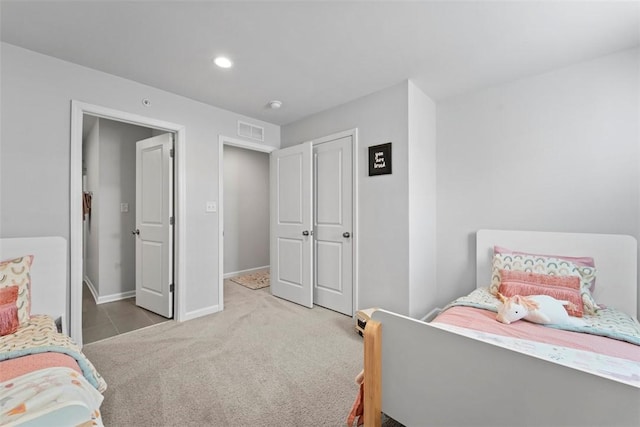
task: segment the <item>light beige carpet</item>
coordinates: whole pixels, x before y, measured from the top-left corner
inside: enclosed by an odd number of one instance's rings
[[[269,271],[258,271],[260,272],[251,273],[231,278],[230,280],[241,285],[253,290],[264,288],[270,286],[270,275]]]
[[[109,384],[102,407],[103,424],[110,427],[132,426],[343,426],[358,389],[353,380],[361,369],[363,353],[362,338],[355,333],[353,319],[320,307],[308,309],[272,296],[267,288],[255,291],[231,283],[226,280],[223,312],[181,323],[172,321],[86,345],[83,350]]]

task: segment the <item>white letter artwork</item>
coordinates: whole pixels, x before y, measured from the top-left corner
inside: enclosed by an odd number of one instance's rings
[[[374,169],[382,168],[386,167],[386,163],[384,157],[384,152],[376,152],[374,155],[374,166],[373,164]]]

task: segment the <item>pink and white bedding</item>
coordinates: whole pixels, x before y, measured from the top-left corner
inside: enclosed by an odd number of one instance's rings
[[[584,321],[584,326],[573,325],[569,324],[559,325],[545,325],[547,327],[602,336],[628,342],[640,346],[640,323],[629,315],[614,308],[600,308],[595,314],[585,314],[582,318]],[[449,304],[446,308],[457,306],[465,306],[483,309],[494,312],[498,311],[499,299],[491,293],[490,289],[481,287],[476,289],[468,295],[459,298]]]
[[[45,315],[34,315],[14,333],[0,337],[0,425],[15,425],[37,420],[36,425],[74,425],[88,422],[92,425],[101,425],[99,409],[106,383],[80,349],[68,336],[58,333],[53,318]],[[73,423],[69,420],[79,420]]]
[[[603,354],[539,342],[528,339],[518,339],[455,326],[435,321],[434,326],[462,335],[466,336],[538,358],[575,369],[618,381],[636,387],[640,387],[640,364],[636,361],[623,358],[608,356]],[[608,337],[603,339],[610,340]]]
[[[42,353],[23,356],[14,359],[10,359],[0,362],[0,382],[4,382],[28,373],[42,369],[54,367],[66,367],[72,369],[81,374],[83,373],[78,364],[73,357],[60,353],[45,352],[47,353]]]
[[[451,303],[430,323],[440,328],[527,354],[542,359],[640,387],[640,336],[640,324],[630,316],[610,308],[601,310],[595,315],[584,315],[588,325],[583,331],[559,329],[558,325],[540,325],[521,320],[507,325],[496,321],[497,299],[485,288],[478,288],[470,294]]]
[[[94,426],[103,426],[99,409],[103,396],[80,374],[74,370],[66,367],[56,367],[38,370],[1,383],[0,388],[3,396],[0,400],[0,425],[11,426],[23,424],[31,422],[35,425],[51,426],[60,425],[76,426],[87,422]]]
[[[441,313],[433,322],[454,326],[517,339],[530,340],[547,344],[572,348],[630,360],[640,363],[640,347],[627,342],[590,334],[579,333],[547,327],[522,320],[507,325],[496,320],[496,313],[486,310],[472,307],[454,306]]]
[[[57,332],[54,320],[50,316],[42,315],[31,316],[28,322],[21,326],[16,333],[0,337],[0,370],[4,371],[2,365],[3,361],[12,360],[27,356],[50,353],[58,353],[72,357],[79,367],[86,380],[100,392],[104,392],[107,386],[105,381],[71,338],[66,335]]]

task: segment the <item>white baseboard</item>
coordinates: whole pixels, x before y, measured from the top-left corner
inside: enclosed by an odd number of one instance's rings
[[[207,315],[219,312],[220,311],[219,305],[215,305],[213,306],[207,307],[200,309],[188,312],[185,313],[184,318],[180,321],[186,321],[201,317]]]
[[[97,305],[98,303],[98,293],[95,288],[95,287],[91,281],[88,277],[89,276],[85,276],[84,279],[84,281],[87,285],[93,297]]]
[[[105,303],[117,301],[137,296],[136,295],[136,290],[102,296],[98,296],[98,292],[96,291],[95,287],[89,278],[85,275],[84,279],[97,305]]]
[[[117,301],[129,298],[135,297],[136,295],[136,291],[135,290],[103,296],[99,297],[96,303],[100,304]]]
[[[236,277],[241,275],[250,273],[262,270],[269,269],[271,265],[265,265],[267,266],[258,267],[239,271],[227,273],[224,274],[223,277],[225,279],[233,277]]]

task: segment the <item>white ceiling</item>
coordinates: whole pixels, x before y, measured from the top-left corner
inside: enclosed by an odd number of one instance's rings
[[[1,1],[1,37],[3,41],[152,86],[269,122],[282,125],[384,88],[410,78],[435,100],[513,80],[640,45],[640,2],[586,1],[361,2],[309,1],[288,2],[82,1]],[[232,69],[222,70],[212,64],[213,56],[226,54],[236,63]],[[284,102],[280,110],[269,110],[265,105],[274,98]]]

